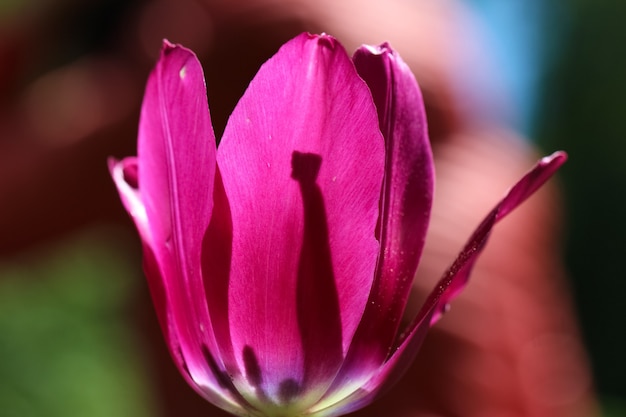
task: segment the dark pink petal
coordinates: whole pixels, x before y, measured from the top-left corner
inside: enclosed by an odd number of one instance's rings
[[[331,37],[303,34],[284,45],[259,71],[231,116],[218,151],[218,160],[231,210],[233,227],[232,258],[228,306],[232,343],[240,368],[245,370],[248,386],[277,402],[288,403],[301,393],[307,393],[302,406],[322,393],[327,382],[337,371],[363,313],[372,282],[379,247],[375,234],[384,164],[384,149],[376,112],[368,88],[358,76],[350,59],[339,43]]]
[[[511,188],[505,197],[482,222],[473,234],[464,248],[448,271],[440,281],[437,287],[442,289],[439,291],[435,291],[429,298],[422,310],[430,308],[429,303],[437,299],[437,304],[434,308],[435,312],[431,320],[431,325],[439,319],[445,310],[448,302],[452,300],[462,289],[466,284],[474,264],[487,241],[493,225],[507,215],[522,203],[546,182],[567,161],[567,153],[559,151],[543,158],[521,179]]]
[[[140,121],[138,143],[138,181],[155,242],[160,246],[171,246],[181,260],[181,269],[199,265],[201,241],[209,221],[212,209],[212,191],[215,172],[215,141],[209,116],[202,70],[193,53],[181,47],[165,43],[158,64],[151,74],[146,88]],[[188,271],[179,271],[186,275]]]
[[[120,197],[125,208],[135,223],[141,237],[144,242],[151,242],[152,240],[146,212],[138,187],[137,157],[129,157],[117,162],[114,158],[109,158],[108,163],[108,167],[113,180],[118,190]]]
[[[460,291],[467,282],[472,268],[485,245],[492,229],[495,224],[523,202],[549,179],[567,159],[567,155],[560,151],[540,160],[537,165],[512,187],[506,195],[481,223],[450,268],[429,296],[425,304],[403,338],[399,347],[374,377],[336,407],[331,415],[341,415],[358,409],[370,403],[379,395],[384,392],[400,378],[413,360],[426,335],[427,331],[441,316],[447,305]]]
[[[434,168],[422,95],[412,72],[395,51],[386,43],[378,47],[364,46],[358,49],[353,58],[358,72],[371,89],[378,112],[380,126],[385,139],[386,153],[385,177],[381,198],[381,211],[379,227],[381,252],[374,283],[365,313],[341,372],[331,391],[342,389],[348,380],[355,382],[359,380],[356,375],[359,371],[365,376],[384,362],[388,355],[403,313],[423,248],[432,204],[434,184]]]
[[[119,161],[109,157],[108,162],[109,170],[120,195],[123,205],[133,220],[141,236],[144,252],[144,269],[147,276],[153,278],[148,280],[157,313],[158,318],[166,338],[170,339],[168,324],[168,307],[160,271],[152,249],[153,241],[145,209],[138,186],[137,157],[129,157]]]
[[[172,354],[181,370],[196,389],[212,402],[231,411],[235,410],[234,394],[225,383],[223,365],[219,356],[206,303],[201,258],[202,248],[214,205],[213,197],[216,167],[216,147],[209,114],[202,69],[195,55],[187,49],[165,42],[159,62],[149,77],[143,102],[139,130],[137,166],[137,183],[149,230],[149,239],[145,239],[145,270],[152,289],[154,301]],[[133,194],[127,193],[126,200],[130,201]]]

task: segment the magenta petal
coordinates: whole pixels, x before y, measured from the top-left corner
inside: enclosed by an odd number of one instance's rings
[[[567,159],[565,152],[559,151],[543,159],[510,189],[506,195],[480,224],[452,265],[429,296],[425,304],[410,327],[398,348],[375,376],[353,393],[335,406],[331,415],[341,415],[358,409],[368,404],[394,384],[401,377],[411,364],[429,329],[441,316],[447,305],[460,291],[467,282],[470,272],[486,243],[493,226],[523,202],[549,179]]]
[[[129,157],[117,162],[113,157],[108,159],[109,170],[120,195],[123,205],[133,220],[141,236],[144,255],[144,267],[150,288],[160,324],[167,340],[170,340],[168,320],[168,305],[161,273],[152,248],[153,241],[145,209],[138,186],[138,166],[136,157]]]
[[[149,78],[142,108],[138,137],[139,183],[142,196],[155,241],[160,246],[172,246],[182,263],[181,269],[199,265],[199,259],[190,260],[189,256],[199,256],[202,237],[210,219],[212,208],[212,187],[216,168],[215,157],[215,141],[209,116],[202,70],[199,63],[192,52],[166,42],[161,53],[161,58]]]
[[[117,162],[114,158],[109,158],[108,163],[109,170],[120,195],[123,205],[135,223],[141,237],[144,242],[151,242],[152,240],[146,212],[138,187],[137,157],[129,157]]]
[[[201,250],[214,206],[213,195],[216,167],[216,147],[209,114],[202,69],[195,55],[187,49],[165,42],[159,62],[151,74],[146,88],[139,127],[137,181],[149,228],[149,241],[145,242],[152,251],[145,254],[145,271],[153,289],[162,286],[165,297],[153,295],[172,354],[188,379],[199,392],[214,403],[232,411],[234,394],[225,387],[221,360],[216,344],[206,303],[202,270]],[[168,305],[165,309],[160,305],[164,301]]]
[[[232,114],[218,151],[218,161],[232,213],[233,235],[233,254],[229,290],[229,312],[232,342],[241,368],[247,370],[249,384],[280,402],[288,402],[304,389],[311,400],[338,369],[363,312],[371,286],[379,247],[375,234],[384,161],[383,141],[369,90],[357,74],[350,59],[339,43],[331,37],[304,34],[289,42],[261,68]]]
[[[445,310],[448,303],[460,292],[467,282],[473,266],[483,248],[487,242],[490,233],[493,226],[522,203],[546,182],[567,161],[567,154],[561,150],[549,156],[544,157],[509,190],[507,194],[488,215],[474,232],[466,245],[450,268],[440,281],[434,292],[429,298],[422,310],[433,308],[435,312],[431,320],[431,325],[439,319]]]
[[[385,177],[381,198],[381,214],[379,228],[381,251],[375,279],[365,313],[341,372],[332,389],[341,389],[348,380],[355,381],[357,372],[368,375],[373,368],[380,366],[387,357],[403,313],[423,248],[432,205],[434,184],[434,168],[422,96],[416,80],[408,67],[396,53],[386,43],[378,47],[364,46],[357,50],[353,58],[358,72],[371,89],[378,111],[379,121],[386,145],[386,162]]]

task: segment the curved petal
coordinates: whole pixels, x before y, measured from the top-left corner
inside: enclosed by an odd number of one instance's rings
[[[138,187],[138,180],[137,157],[127,157],[120,161],[109,157],[108,164],[109,171],[118,191],[123,204],[126,210],[134,221],[142,239],[145,242],[152,242],[151,234],[146,212]]]
[[[467,282],[472,268],[486,244],[493,226],[529,197],[550,178],[567,159],[565,152],[559,151],[543,159],[515,184],[478,227],[452,265],[429,296],[425,304],[408,330],[399,347],[374,377],[342,402],[325,413],[321,409],[319,415],[330,416],[342,415],[363,407],[383,393],[403,375],[414,358],[425,337],[428,330],[441,316],[447,305],[460,291]]]
[[[164,42],[160,59],[149,77],[142,107],[138,139],[138,184],[150,232],[150,241],[146,242],[153,253],[154,265],[146,261],[146,274],[149,281],[162,281],[166,300],[153,296],[157,310],[163,310],[159,303],[167,303],[166,321],[163,325],[172,355],[183,363],[184,373],[190,379],[197,390],[217,405],[232,410],[234,393],[225,386],[223,368],[212,330],[212,325],[207,309],[201,263],[202,246],[214,206],[213,197],[216,167],[216,145],[210,119],[202,69],[195,55],[187,49]]]
[[[422,310],[431,308],[430,304],[437,298],[437,304],[432,306],[435,312],[431,320],[430,325],[434,324],[441,316],[445,312],[447,304],[461,291],[468,281],[471,270],[480,253],[486,244],[493,225],[502,219],[522,203],[554,175],[557,170],[567,161],[567,154],[562,151],[558,151],[543,158],[512,187],[504,197],[483,221],[472,235],[462,251],[437,286],[435,293],[430,296]]]
[[[166,339],[170,339],[168,320],[168,306],[163,281],[152,247],[153,243],[145,208],[143,204],[138,186],[138,169],[136,157],[127,157],[120,161],[110,157],[108,163],[109,170],[120,195],[123,205],[135,223],[141,237],[144,256],[144,270],[148,280],[149,286],[159,321]]]
[[[363,46],[356,51],[353,58],[357,71],[370,87],[378,112],[380,127],[385,139],[386,155],[385,176],[381,198],[381,211],[379,223],[381,250],[374,283],[367,307],[341,372],[334,386],[337,390],[348,382],[358,383],[358,374],[367,375],[387,358],[403,313],[423,248],[432,205],[434,186],[434,167],[428,134],[425,110],[420,89],[410,69],[395,51],[386,43],[377,47]]]
[[[233,233],[233,254],[229,290],[229,312],[232,342],[241,369],[246,370],[248,389],[268,396],[268,402],[287,404],[304,393],[312,403],[339,368],[363,312],[371,285],[379,246],[374,236],[384,164],[383,142],[370,92],[358,75],[344,49],[332,37],[303,34],[289,42],[261,68],[232,114],[218,151],[218,161],[232,213]],[[301,406],[309,401],[299,398]]]
[[[246,401],[235,402],[214,390],[207,390],[205,386],[200,386],[193,380],[182,352],[177,330],[172,315],[172,311],[165,288],[165,281],[155,254],[145,209],[141,200],[141,196],[138,187],[138,174],[137,158],[129,157],[120,161],[110,158],[108,162],[111,175],[119,192],[122,202],[134,221],[142,239],[143,255],[143,266],[145,274],[148,278],[148,283],[158,319],[175,364],[186,381],[201,395],[214,404],[233,414],[242,414],[240,405]],[[222,383],[225,389],[227,384]]]

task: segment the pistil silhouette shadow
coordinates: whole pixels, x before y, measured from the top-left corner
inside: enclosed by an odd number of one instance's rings
[[[322,192],[317,182],[322,160],[318,154],[293,151],[291,163],[292,167],[291,177],[298,182],[302,197],[303,217],[304,225],[297,272],[296,299],[296,317],[302,341],[304,371],[300,380],[296,379],[297,375],[280,382],[276,399],[271,400],[264,382],[263,373],[272,370],[262,370],[258,355],[250,344],[245,346],[242,353],[246,378],[255,391],[257,398],[262,401],[278,401],[283,404],[293,403],[307,389],[322,381],[329,381],[340,366],[343,358],[341,313],[332,260],[327,213]],[[232,245],[232,225],[228,206],[218,173],[215,194],[216,201],[215,212],[203,245],[203,269],[210,270],[214,277],[205,289],[209,311],[213,313],[228,312],[228,282]],[[207,347],[203,345],[203,353],[210,368],[218,377],[220,384],[235,396],[243,400],[224,369],[217,363]],[[229,340],[228,316],[212,322],[218,340]]]
[[[297,297],[297,316],[304,352],[305,371],[302,383],[306,388],[318,381],[326,379],[335,372],[343,359],[342,344],[342,326],[338,292],[333,267],[329,234],[328,219],[322,192],[316,181],[321,167],[322,159],[319,155],[311,153],[303,153],[295,151],[292,155],[292,177],[299,183],[304,209],[304,230],[298,270]],[[288,400],[298,394],[298,386],[285,384],[284,400]]]

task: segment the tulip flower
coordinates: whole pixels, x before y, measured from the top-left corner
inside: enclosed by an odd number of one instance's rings
[[[159,61],[148,80],[140,118],[137,157],[109,161],[110,170],[124,205],[137,226],[144,248],[144,268],[162,329],[174,361],[187,382],[208,401],[233,414],[243,416],[339,416],[367,405],[398,379],[414,357],[427,332],[463,286],[495,223],[507,215],[553,174],[566,158],[562,151],[544,159],[513,187],[476,230],[408,328],[399,326],[425,240],[433,195],[433,163],[420,90],[408,67],[387,43],[378,47],[362,46],[351,59],[339,42],[330,36],[303,34],[286,43],[257,73],[230,117],[218,148],[211,124],[202,69],[193,52],[165,41]]]

